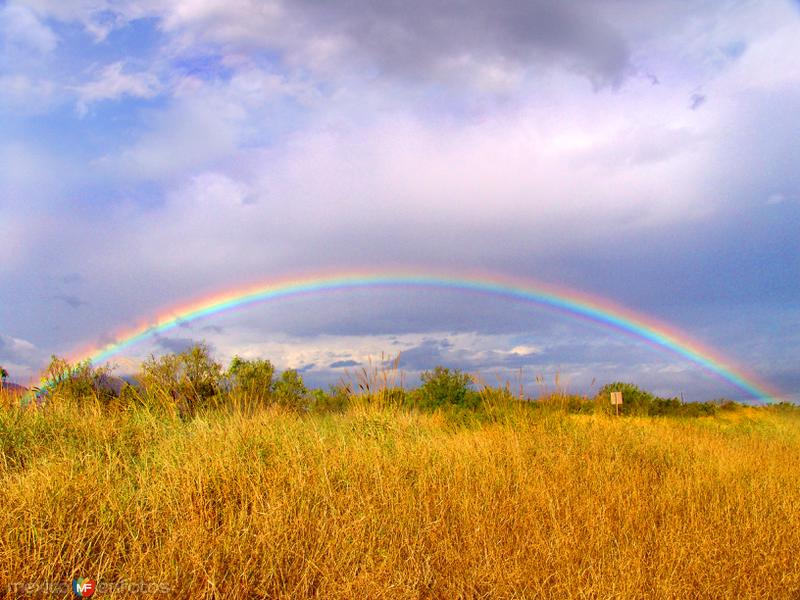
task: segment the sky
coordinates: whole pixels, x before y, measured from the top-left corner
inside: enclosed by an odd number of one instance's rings
[[[601,297],[680,329],[784,392],[783,400],[800,399],[800,1],[551,0],[263,1],[239,0],[10,0],[0,5],[0,364],[19,382],[31,381],[54,354],[69,356],[76,348],[113,342],[121,331],[164,312],[165,308],[244,285],[317,273],[404,267],[535,279]],[[680,357],[629,336],[527,303],[458,291],[411,289],[338,291],[268,302],[190,323],[137,345],[114,359],[119,374],[134,372],[138,360],[204,341],[223,362],[235,355],[270,358],[279,368],[298,368],[312,385],[328,385],[381,357],[399,354],[409,382],[437,363],[525,386],[533,394],[556,386],[589,395],[609,381],[631,381],[657,393],[694,400],[750,398],[746,393]]]

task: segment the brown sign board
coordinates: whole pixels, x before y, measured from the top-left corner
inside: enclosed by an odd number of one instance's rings
[[[613,405],[620,405],[623,403],[622,396],[622,392],[618,391],[610,393],[611,403]]]

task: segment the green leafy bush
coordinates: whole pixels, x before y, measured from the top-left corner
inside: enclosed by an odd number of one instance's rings
[[[630,383],[615,382],[604,386],[598,393],[595,402],[602,412],[613,412],[614,408],[610,404],[610,391],[621,391],[623,396],[623,403],[620,409],[620,414],[646,416],[664,416],[697,417],[714,415],[718,410],[724,406],[724,410],[735,410],[735,402],[732,408],[726,405],[731,402],[729,401],[724,405],[720,405],[715,402],[689,402],[685,403],[677,398],[661,398]]]
[[[596,398],[596,402],[602,407],[603,412],[613,412],[616,410],[610,404],[610,392],[622,391],[623,403],[619,410],[620,414],[633,415],[647,415],[655,400],[655,396],[651,393],[641,389],[634,384],[621,382],[615,382],[605,385],[600,389]]]
[[[350,392],[344,385],[331,386],[327,392],[321,389],[314,389],[309,392],[309,410],[318,413],[343,413],[350,404]]]
[[[242,393],[266,403],[270,398],[274,390],[275,382],[273,381],[275,369],[270,360],[260,359],[247,360],[235,355],[226,374],[230,392]]]
[[[278,404],[285,407],[297,410],[308,408],[308,393],[301,376],[295,369],[288,369],[282,373],[274,388],[274,397]]]
[[[92,399],[107,403],[115,399],[118,394],[111,381],[111,370],[108,366],[96,368],[88,361],[72,364],[67,360],[53,355],[49,364],[42,376],[42,380],[46,383],[40,388],[36,388],[36,396],[41,399],[51,399],[56,397],[73,401],[81,401]]]
[[[144,362],[138,380],[150,397],[159,399],[167,403],[171,401],[182,415],[192,415],[199,408],[208,406],[220,391],[222,368],[211,356],[208,346],[204,344],[198,344],[180,353],[163,355],[159,357],[152,356]]]
[[[432,371],[425,371],[421,376],[422,385],[414,391],[413,396],[414,404],[422,408],[434,408],[451,405],[462,407],[478,407],[481,403],[481,396],[471,388],[472,382],[472,376],[457,369],[451,369],[437,365]]]

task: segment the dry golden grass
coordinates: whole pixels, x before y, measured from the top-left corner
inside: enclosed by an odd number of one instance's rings
[[[65,582],[78,575],[104,582],[125,580],[166,583],[174,597],[471,598],[800,598],[800,421],[795,413],[744,409],[717,417],[690,420],[567,415],[556,411],[507,408],[494,414],[491,421],[456,424],[447,415],[360,406],[338,415],[298,415],[265,409],[250,415],[220,412],[204,414],[189,422],[140,410],[108,412],[90,405],[77,408],[55,404],[43,411],[0,410],[0,592],[10,596],[19,582]]]

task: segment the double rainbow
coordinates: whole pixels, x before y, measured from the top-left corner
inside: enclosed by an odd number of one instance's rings
[[[340,290],[367,288],[436,288],[488,294],[532,303],[600,324],[663,348],[691,361],[710,373],[718,376],[761,401],[769,402],[781,396],[781,392],[725,357],[690,338],[687,334],[645,315],[631,311],[610,301],[563,287],[491,274],[457,274],[415,270],[401,271],[380,270],[322,274],[300,278],[274,280],[236,288],[197,299],[165,310],[152,321],[118,333],[114,342],[99,348],[90,348],[73,354],[70,358],[75,362],[88,361],[94,364],[100,364],[147,338],[170,331],[182,324],[257,303],[283,298]],[[45,389],[56,382],[47,381],[41,386]]]

